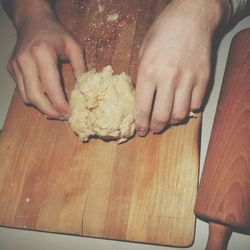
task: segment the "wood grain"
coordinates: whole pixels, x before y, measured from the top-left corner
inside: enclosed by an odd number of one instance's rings
[[[250,228],[250,83],[250,29],[241,32],[233,39],[229,55],[220,96],[214,123],[203,172],[197,198],[195,209],[196,214],[210,221],[221,223],[229,226],[241,228]]]
[[[228,243],[231,236],[232,232],[231,228],[222,224],[217,223],[210,221],[209,224],[209,236],[208,241],[206,246],[206,250],[227,250]]]
[[[5,226],[89,236],[176,246],[187,246],[193,243],[195,219],[193,211],[197,187],[199,159],[199,138],[201,115],[196,119],[191,119],[186,125],[172,127],[161,135],[149,135],[145,138],[136,137],[121,145],[112,142],[106,143],[99,140],[93,140],[86,144],[81,143],[65,122],[47,120],[34,109],[23,105],[17,93],[15,91],[0,139],[0,225]],[[89,70],[94,67],[98,69],[111,63],[116,73],[123,71],[130,73],[134,82],[136,78],[138,49],[148,28],[167,1],[144,1],[140,0],[118,1],[70,1],[62,0],[57,2],[56,9],[60,20],[84,46]],[[72,70],[70,65],[63,65],[62,71],[65,88],[68,95],[74,84]],[[119,20],[107,22],[107,14],[119,13]],[[106,9],[99,14],[97,7],[99,2]]]

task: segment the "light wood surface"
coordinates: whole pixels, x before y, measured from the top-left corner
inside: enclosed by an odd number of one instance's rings
[[[250,230],[250,83],[250,28],[236,35],[232,42],[229,55],[221,92],[207,154],[197,197],[195,208],[195,213],[199,216],[209,221],[213,224],[218,223],[222,224],[226,231],[230,230],[225,227],[233,229],[237,228],[246,232]],[[210,249],[223,249],[214,247],[217,241],[209,240]],[[215,234],[211,228],[211,232],[214,236]]]
[[[121,145],[112,142],[106,143],[99,140],[93,140],[86,144],[81,143],[65,122],[47,120],[34,109],[23,105],[16,91],[15,92],[0,139],[0,225],[4,226],[63,233],[176,246],[187,246],[193,243],[194,236],[195,216],[193,211],[197,188],[199,159],[199,139],[201,115],[182,126],[174,126],[161,135],[149,135],[145,138],[136,137]],[[100,69],[110,63],[117,73],[124,71],[130,74],[135,82],[137,66],[137,57],[139,46],[148,28],[156,16],[165,5],[165,1],[99,1],[106,8],[102,13],[97,12],[98,1],[72,1],[60,0],[56,7],[59,18],[81,43],[85,48],[88,67]],[[62,69],[65,88],[68,94],[74,83],[71,66],[67,64]],[[106,20],[107,14],[119,13],[119,19],[111,23]]]

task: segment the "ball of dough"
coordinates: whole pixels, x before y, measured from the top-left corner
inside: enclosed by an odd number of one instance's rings
[[[135,129],[134,109],[135,99],[134,87],[129,76],[123,72],[118,75],[113,75],[113,71],[111,66],[106,66],[101,72],[97,72],[94,70],[84,73],[77,79],[76,86],[71,93],[70,100],[71,116],[69,119],[69,123],[74,132],[79,135],[80,139],[84,142],[87,142],[91,137],[96,136],[105,139],[116,139],[118,143],[124,142],[134,135]]]

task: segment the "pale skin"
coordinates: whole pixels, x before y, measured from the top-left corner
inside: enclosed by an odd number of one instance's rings
[[[227,10],[226,0],[172,0],[168,6],[164,9],[149,30],[140,49],[139,64],[136,86],[136,101],[135,114],[137,135],[144,136],[150,131],[159,133],[169,124],[179,123],[188,116],[189,112],[200,109],[207,87],[210,71],[210,58],[213,34],[217,27],[225,18]],[[57,65],[58,59],[69,59],[76,77],[87,70],[84,59],[82,47],[73,37],[58,21],[55,16],[48,0],[11,0],[2,2],[8,7],[18,35],[16,46],[9,61],[8,68],[11,75],[16,82],[20,95],[25,103],[33,105],[48,117],[66,120],[70,117],[70,109],[62,90]]]

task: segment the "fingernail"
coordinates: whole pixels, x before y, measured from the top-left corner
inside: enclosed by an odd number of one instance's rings
[[[148,131],[146,128],[141,128],[137,129],[136,133],[137,131],[137,135],[142,136],[140,137],[146,136],[146,135]]]

